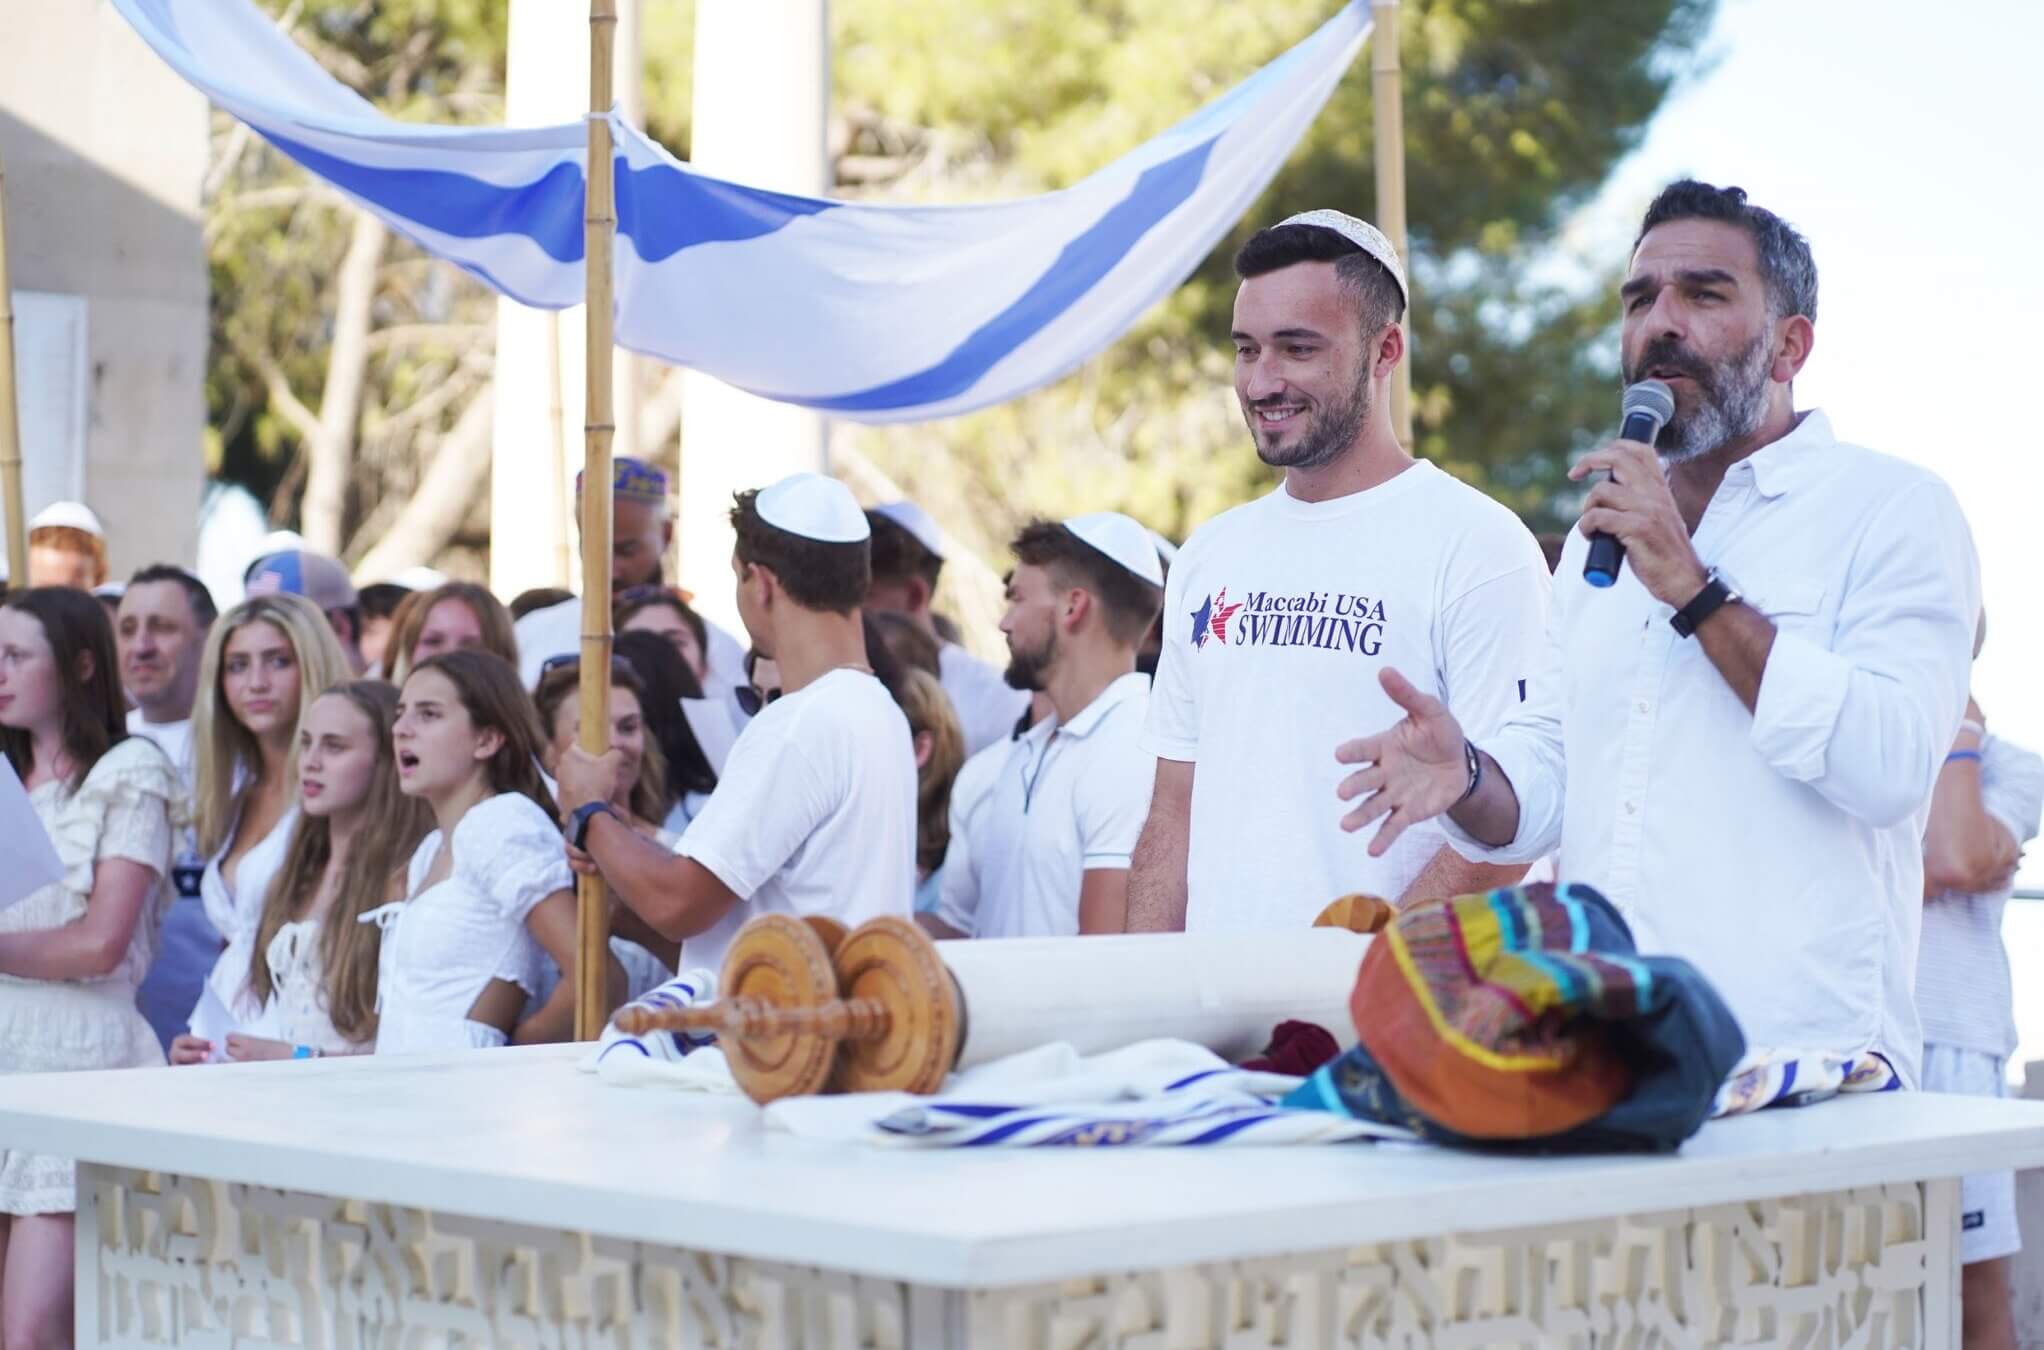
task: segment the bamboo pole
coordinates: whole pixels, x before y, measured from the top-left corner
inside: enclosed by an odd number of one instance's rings
[[[1399,0],[1373,0],[1373,30],[1371,38],[1375,148],[1376,223],[1395,247],[1411,279],[1411,260],[1407,240]],[[1411,371],[1413,326],[1412,307],[1408,302],[1404,326],[1407,353],[1392,375],[1391,413],[1395,435],[1406,449],[1412,449]]]
[[[613,414],[613,244],[616,225],[610,128],[607,119],[612,103],[613,44],[617,19],[615,0],[590,0],[590,96],[585,203],[586,344],[585,459],[582,497],[583,629],[579,667],[580,745],[598,756],[609,748],[608,708],[611,647],[612,460]],[[577,1039],[592,1040],[600,1036],[606,1016],[609,914],[607,890],[601,876],[578,877],[578,971],[575,1027]]]
[[[10,586],[16,588],[28,586],[25,506],[23,498],[23,465],[18,414],[13,311],[6,249],[4,167],[0,167],[0,498],[4,498]]]

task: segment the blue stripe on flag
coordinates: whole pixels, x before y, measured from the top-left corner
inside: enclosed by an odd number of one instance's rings
[[[845,395],[816,399],[769,394],[765,396],[827,412],[875,411],[940,402],[970,389],[994,366],[1063,314],[1129,253],[1151,229],[1186,202],[1196,190],[1217,137],[1143,170],[1130,194],[1066,246],[1028,291],[973,333],[937,365],[897,381]]]
[[[634,171],[621,156],[616,160],[615,185],[620,232],[631,238],[642,261],[657,263],[684,249],[705,243],[738,242],[771,234],[797,218],[829,211],[838,203],[740,186],[693,174],[662,164]]]
[[[584,255],[583,176],[580,165],[563,160],[535,182],[512,188],[444,170],[363,165],[338,158],[266,130],[263,136],[308,170],[345,191],[381,207],[410,222],[452,237],[473,239],[509,235],[524,235],[556,262],[578,263]]]

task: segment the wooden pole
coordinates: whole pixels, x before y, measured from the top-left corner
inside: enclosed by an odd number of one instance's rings
[[[607,119],[612,103],[613,44],[617,19],[615,0],[590,0],[590,92],[585,207],[586,344],[585,459],[582,497],[583,629],[579,668],[580,746],[599,756],[609,748],[608,709],[611,644],[612,463],[613,413],[613,252],[615,216],[611,134]],[[599,1038],[606,1018],[609,917],[606,886],[599,876],[578,878],[578,964],[576,1036],[583,1041]]]
[[[23,466],[18,415],[13,316],[5,234],[4,168],[0,168],[0,498],[4,498],[10,587],[21,588],[28,585],[26,521],[23,494]]]
[[[1395,247],[1411,279],[1411,258],[1407,240],[1399,10],[1399,0],[1373,0],[1373,30],[1371,37],[1375,147],[1376,223]],[[1407,355],[1392,374],[1391,412],[1395,434],[1406,449],[1412,449],[1411,377],[1413,324],[1412,306],[1408,303],[1404,326]]]

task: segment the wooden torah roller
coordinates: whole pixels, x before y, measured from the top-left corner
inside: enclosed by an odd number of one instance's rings
[[[757,1103],[827,1091],[935,1093],[950,1072],[1048,1043],[1068,1042],[1084,1054],[1160,1037],[1194,1040],[1232,1059],[1257,1053],[1277,1022],[1294,1018],[1322,1024],[1346,1046],[1354,1039],[1347,1003],[1368,938],[1392,913],[1389,904],[1364,897],[1347,897],[1329,906],[1309,931],[1196,934],[1171,933],[934,942],[908,918],[882,917],[848,932],[832,919],[764,915],[744,925],[726,955],[716,1003],[685,1009],[622,1008],[616,1024],[628,1034],[668,1031],[713,1032],[740,1087]]]

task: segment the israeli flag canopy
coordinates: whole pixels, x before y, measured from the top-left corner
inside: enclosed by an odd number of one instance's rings
[[[964,206],[864,204],[770,192],[698,173],[616,116],[616,341],[627,349],[706,373],[755,394],[860,422],[924,421],[988,407],[1052,382],[1107,346],[1188,275],[1259,196],[1349,67],[1370,31],[1366,9],[1350,2],[1309,37],[1187,119],[1069,188],[1023,200]],[[392,120],[329,75],[248,0],[113,0],[116,7],[162,58],[221,107],[422,247],[526,305],[561,309],[583,300],[585,128],[580,121],[533,129],[417,125]]]

